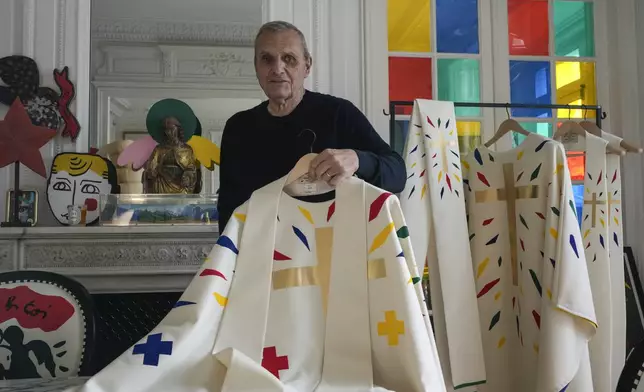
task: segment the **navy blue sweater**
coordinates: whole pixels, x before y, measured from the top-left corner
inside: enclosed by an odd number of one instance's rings
[[[286,175],[303,155],[311,152],[319,153],[326,149],[354,149],[359,157],[359,167],[355,175],[371,184],[394,193],[403,192],[406,179],[406,170],[404,160],[384,142],[361,111],[347,100],[306,90],[302,100],[290,115],[280,117],[272,116],[268,110],[266,101],[251,109],[237,113],[228,120],[224,129],[221,144],[220,181],[218,208],[221,233],[235,209],[249,199],[254,191]],[[316,197],[308,197],[309,202]]]

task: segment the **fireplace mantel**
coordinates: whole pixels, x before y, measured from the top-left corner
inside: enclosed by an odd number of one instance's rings
[[[0,228],[0,271],[21,270],[46,270],[70,276],[81,282],[92,293],[154,292],[183,291],[215,243],[218,237],[218,225],[174,226],[102,227],[58,227]]]

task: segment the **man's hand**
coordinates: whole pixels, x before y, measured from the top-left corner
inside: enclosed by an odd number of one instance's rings
[[[357,153],[351,149],[326,149],[319,154],[312,160],[309,172],[310,177],[314,179],[319,179],[325,181],[332,186],[336,186],[345,179],[351,177],[357,170],[359,166],[359,161]]]

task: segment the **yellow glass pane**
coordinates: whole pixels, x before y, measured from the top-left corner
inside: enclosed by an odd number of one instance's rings
[[[481,144],[481,123],[473,121],[457,121],[456,125],[458,138],[459,148],[460,153],[463,154],[468,153]]]
[[[389,51],[404,52],[430,52],[431,47],[430,42],[430,0],[388,0],[388,41]]]
[[[556,62],[555,84],[556,86],[556,104],[583,105],[596,105],[595,62],[560,62]],[[558,109],[557,113],[559,118],[590,118],[595,116],[594,110],[572,109]]]

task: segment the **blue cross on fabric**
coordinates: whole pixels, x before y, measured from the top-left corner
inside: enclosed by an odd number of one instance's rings
[[[173,341],[162,341],[162,333],[149,335],[146,343],[136,344],[133,349],[133,355],[138,355],[143,354],[143,365],[158,366],[160,355],[171,355],[172,353]]]

